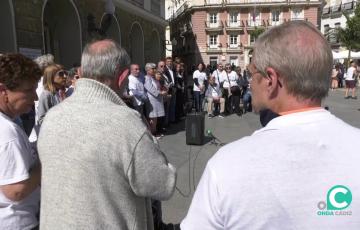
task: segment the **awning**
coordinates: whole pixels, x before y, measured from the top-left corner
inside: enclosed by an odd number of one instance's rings
[[[343,59],[348,58],[348,50],[344,50],[339,52],[332,51],[333,55],[333,59]],[[351,52],[350,58],[355,59],[360,58],[360,52]]]

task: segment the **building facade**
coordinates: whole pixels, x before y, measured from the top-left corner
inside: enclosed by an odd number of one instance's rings
[[[213,65],[217,63],[230,63],[243,68],[251,61],[252,46],[255,39],[255,35],[252,31],[269,28],[287,21],[296,20],[307,20],[320,28],[320,10],[321,2],[318,0],[195,0],[191,1],[181,0],[176,1],[182,3],[173,9],[173,13],[169,20],[171,30],[171,34],[170,38],[173,42],[173,55],[181,57],[189,65],[193,65],[200,62]]]
[[[336,35],[336,28],[346,28],[346,18],[342,12],[348,13],[350,17],[354,15],[354,10],[357,4],[357,1],[351,0],[327,0],[325,5],[322,10],[321,21],[321,32],[325,35],[334,51],[340,51],[346,49],[345,47],[341,47],[338,37]]]
[[[35,57],[45,53],[50,53],[54,55],[57,62],[68,67],[80,63],[81,52],[87,43],[96,39],[110,38],[116,41],[127,50],[133,62],[143,65],[147,62],[155,62],[165,56],[165,28],[167,24],[165,20],[165,0],[0,0],[0,9],[0,52],[20,52],[31,57]]]

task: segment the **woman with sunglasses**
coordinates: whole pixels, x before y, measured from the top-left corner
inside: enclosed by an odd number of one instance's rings
[[[43,80],[44,90],[40,96],[39,100],[38,111],[38,123],[40,126],[48,110],[59,103],[66,98],[66,94],[65,96],[66,82],[67,73],[64,69],[62,65],[54,64],[47,67],[44,71],[44,78]]]

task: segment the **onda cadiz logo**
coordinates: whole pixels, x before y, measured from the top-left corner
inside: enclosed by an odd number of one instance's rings
[[[342,185],[337,185],[333,187],[327,192],[327,197],[326,202],[322,201],[319,202],[317,206],[319,210],[317,211],[317,215],[322,216],[351,216],[352,214],[351,210],[347,210],[350,205],[352,201],[352,194],[349,188],[346,187]]]

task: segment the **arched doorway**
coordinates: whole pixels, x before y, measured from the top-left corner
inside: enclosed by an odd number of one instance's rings
[[[130,48],[131,62],[139,64],[140,66],[144,66],[144,38],[142,29],[139,23],[135,22],[134,22],[131,28],[130,39]]]
[[[159,32],[157,30],[153,30],[151,35],[150,46],[150,53],[151,61],[155,63],[157,63],[161,58],[161,54],[160,41]]]
[[[43,21],[44,47],[45,53],[50,53],[54,55],[56,62],[63,65],[67,68],[69,68],[76,64],[80,63],[82,47],[81,28],[80,18],[77,9],[72,0],[48,0],[44,2],[42,19]]]
[[[12,2],[11,0],[1,0],[0,3],[0,53],[11,52],[17,52],[16,38],[15,27],[14,18],[14,14]]]
[[[101,23],[101,28],[104,29],[105,38],[107,38],[111,39],[115,41],[121,45],[120,27],[117,19],[115,15],[111,14],[105,14],[102,16]]]

